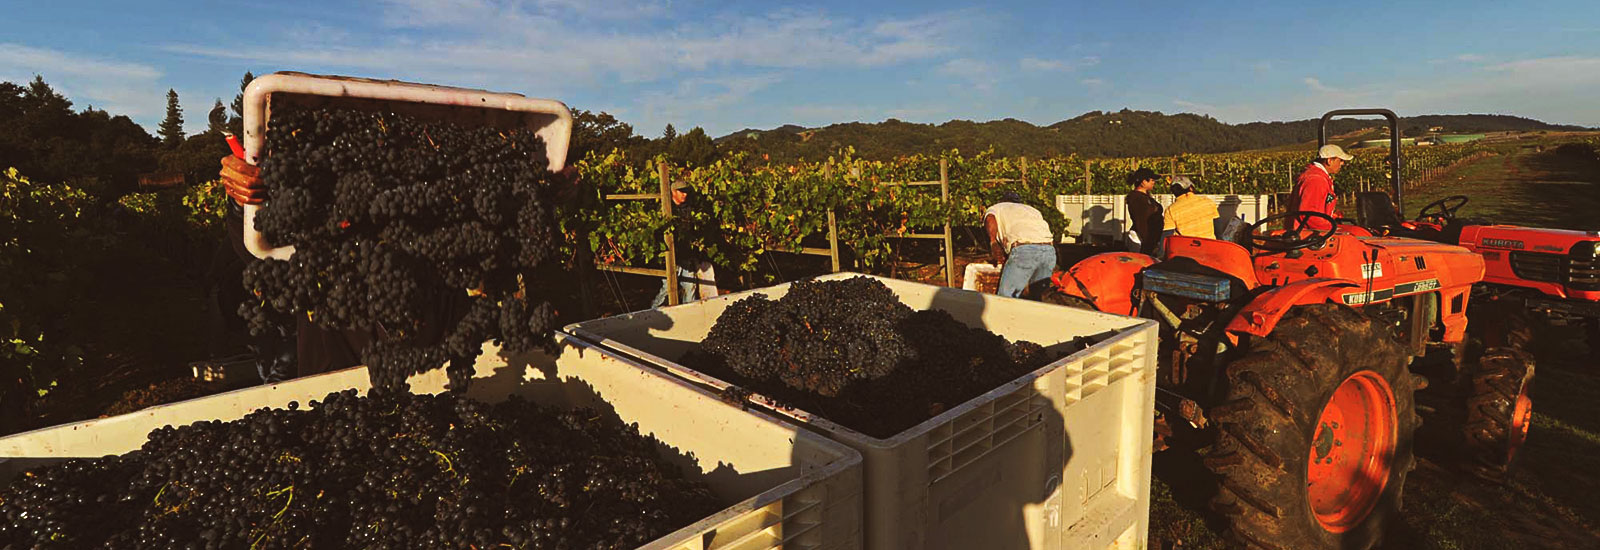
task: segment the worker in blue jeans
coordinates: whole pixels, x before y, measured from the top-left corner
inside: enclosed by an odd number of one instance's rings
[[[985,211],[985,224],[990,243],[991,259],[1002,266],[997,295],[1009,297],[1021,297],[1025,290],[1034,283],[1051,277],[1057,264],[1053,233],[1039,210],[1022,203],[1020,195],[1007,191],[1000,202]]]

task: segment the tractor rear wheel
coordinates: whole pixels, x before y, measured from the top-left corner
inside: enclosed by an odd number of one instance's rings
[[[1206,466],[1220,477],[1221,486],[1212,505],[1230,523],[1230,535],[1241,547],[1271,550],[1310,549],[1366,550],[1379,542],[1387,522],[1398,515],[1406,476],[1414,466],[1412,436],[1421,419],[1414,413],[1413,394],[1417,382],[1408,370],[1409,354],[1381,327],[1353,308],[1336,304],[1317,304],[1295,307],[1284,316],[1271,334],[1245,343],[1244,354],[1224,367],[1226,400],[1210,413],[1219,426],[1217,442],[1207,451]]]

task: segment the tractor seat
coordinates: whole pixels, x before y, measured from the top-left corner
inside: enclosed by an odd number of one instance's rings
[[[1402,221],[1391,199],[1387,193],[1379,191],[1356,192],[1357,221],[1359,225],[1370,230],[1381,228],[1401,228]]]
[[[1159,264],[1170,270],[1207,275],[1223,274],[1241,282],[1241,288],[1252,289],[1259,286],[1250,250],[1236,243],[1218,240],[1174,235],[1165,240],[1165,257]]]

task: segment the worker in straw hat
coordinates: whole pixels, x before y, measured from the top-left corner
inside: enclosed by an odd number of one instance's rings
[[[1352,157],[1337,145],[1329,144],[1321,147],[1318,152],[1318,157],[1297,177],[1291,203],[1298,212],[1316,212],[1335,218],[1341,217],[1338,211],[1337,196],[1333,183],[1333,177]],[[1306,218],[1305,223],[1307,228],[1318,230],[1331,229],[1331,223],[1321,218]]]

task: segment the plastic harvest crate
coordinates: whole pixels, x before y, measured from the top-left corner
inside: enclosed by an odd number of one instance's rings
[[[567,107],[559,101],[526,97],[522,95],[408,82],[292,72],[280,72],[255,78],[243,93],[243,146],[245,161],[257,165],[265,151],[267,130],[273,108],[337,108],[402,114],[424,120],[445,121],[466,126],[485,126],[502,129],[521,129],[533,131],[545,144],[546,168],[553,172],[563,169],[569,147],[573,120]],[[292,246],[273,247],[255,230],[253,220],[260,207],[247,204],[244,208],[244,242],[246,249],[259,258],[287,259],[293,252]]]
[[[1057,349],[1083,337],[1095,341],[1088,347],[889,438],[877,439],[803,411],[784,408],[758,394],[750,400],[774,413],[786,415],[861,452],[865,460],[867,545],[869,549],[1144,548],[1147,533],[1154,397],[1156,328],[1151,321],[878,277],[913,309],[941,308],[971,326],[979,326],[1013,340],[1027,340]],[[776,299],[788,290],[785,284],[668,308],[569,325],[563,330],[717,390],[729,384],[673,362],[699,344],[726,306],[758,292]],[[817,278],[831,281],[858,275],[843,272]]]
[[[568,407],[585,406],[612,410],[623,422],[637,423],[641,433],[660,439],[666,455],[690,477],[705,480],[719,498],[734,505],[641,547],[653,550],[861,549],[862,471],[860,454],[846,447],[766,415],[745,411],[685,382],[562,336],[564,351],[558,361],[541,354],[501,359],[491,345],[480,358],[469,395],[487,402],[502,401],[514,393],[546,406]],[[149,431],[165,425],[183,425],[202,420],[233,420],[261,407],[281,407],[294,400],[302,404],[351,387],[364,392],[369,386],[366,368],[358,367],[271,385],[240,390],[152,408],[120,416],[63,425],[0,438],[0,455],[6,475],[15,475],[26,468],[71,457],[92,457],[130,452],[143,444]],[[442,368],[410,378],[413,392],[442,392],[446,379]]]

